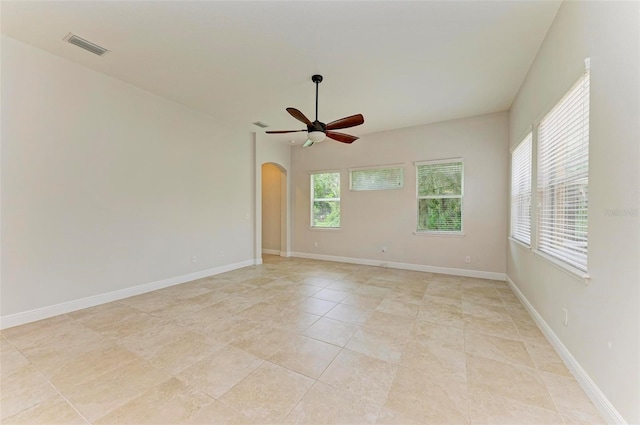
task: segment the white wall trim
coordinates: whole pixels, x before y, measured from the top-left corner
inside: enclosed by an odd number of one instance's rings
[[[588,374],[570,352],[560,339],[528,300],[509,276],[506,276],[506,281],[525,307],[529,312],[537,325],[574,376],[579,384],[609,424],[617,424],[624,425],[628,424],[598,387]]]
[[[347,257],[334,256],[318,254],[297,252],[290,252],[291,256],[295,257],[356,264],[375,266],[400,269],[427,272],[469,277],[471,277],[504,281],[506,276],[505,273],[492,272],[475,270],[448,268],[433,266],[417,264],[393,262]]]
[[[247,260],[244,261],[161,280],[88,297],[69,301],[53,305],[22,312],[12,314],[0,317],[0,329],[4,329],[36,321],[71,312],[118,300],[168,287],[249,266],[256,264],[256,260]]]
[[[272,249],[264,249],[263,247],[262,252],[262,254],[275,255],[281,255],[281,251],[280,250]]]

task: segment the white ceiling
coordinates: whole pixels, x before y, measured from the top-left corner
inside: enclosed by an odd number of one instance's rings
[[[320,86],[319,119],[325,123],[357,112],[365,115],[365,125],[345,131],[356,135],[505,110],[509,108],[559,7],[560,1],[300,2],[194,2],[190,1],[120,2],[52,2],[1,1],[2,33],[142,88],[156,94],[252,130],[260,130],[249,123],[260,120],[270,124],[270,129],[300,129],[305,127],[286,114],[285,107],[296,107],[314,120],[314,86],[309,78],[318,72],[326,78]],[[99,57],[62,41],[70,31],[111,50],[109,54]],[[275,140],[291,140],[291,136],[270,136]]]

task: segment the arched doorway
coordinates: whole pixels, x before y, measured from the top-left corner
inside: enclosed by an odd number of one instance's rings
[[[286,170],[278,164],[269,162],[262,164],[261,176],[262,224],[261,228],[262,254],[287,255],[288,250],[287,241],[287,179]]]

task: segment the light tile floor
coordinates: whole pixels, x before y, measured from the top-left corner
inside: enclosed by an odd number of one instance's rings
[[[601,424],[603,420],[508,286],[502,282],[346,264],[267,256],[262,266],[250,267],[6,330],[0,334],[1,397],[0,418],[3,424],[183,424],[294,424]]]

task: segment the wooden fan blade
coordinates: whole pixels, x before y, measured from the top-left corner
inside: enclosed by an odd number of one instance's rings
[[[351,143],[358,139],[358,137],[338,132],[334,131],[326,131],[326,136],[337,141],[350,144]]]
[[[364,117],[360,114],[355,115],[336,120],[326,125],[326,130],[332,130],[348,128],[360,125],[364,123]]]
[[[307,131],[306,129],[304,130],[296,130],[278,131],[265,131],[265,133],[270,134],[280,134],[285,133],[302,132]]]
[[[288,107],[290,108],[286,108],[287,112],[295,118],[300,121],[308,125],[312,124],[310,120],[300,111],[294,108]]]

